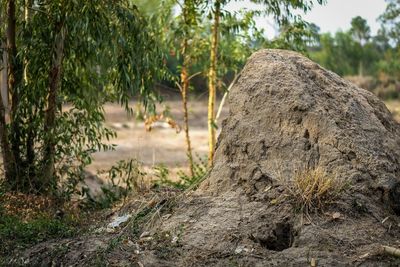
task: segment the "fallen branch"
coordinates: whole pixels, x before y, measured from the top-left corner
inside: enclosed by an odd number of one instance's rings
[[[382,251],[384,254],[396,257],[399,257],[400,259],[400,249],[392,247],[386,246],[382,246]]]

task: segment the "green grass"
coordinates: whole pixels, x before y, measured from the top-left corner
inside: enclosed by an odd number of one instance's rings
[[[0,243],[1,245],[0,258],[10,256],[10,254],[16,251],[53,238],[61,238],[73,236],[76,232],[76,228],[73,223],[66,220],[44,217],[39,217],[26,222],[15,216],[6,215],[0,213]]]

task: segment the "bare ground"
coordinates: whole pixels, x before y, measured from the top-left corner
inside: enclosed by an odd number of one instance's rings
[[[187,171],[187,166],[186,145],[183,131],[178,133],[164,122],[159,122],[155,123],[151,131],[146,131],[144,123],[126,114],[125,110],[118,105],[110,104],[105,106],[106,118],[106,125],[113,129],[117,132],[117,138],[108,142],[117,145],[115,151],[98,152],[94,156],[94,161],[87,169],[93,173],[100,169],[107,169],[120,160],[124,160],[132,158],[136,159],[144,165],[145,169],[150,171],[155,166],[162,164],[169,168],[173,178],[178,170],[182,170]],[[207,138],[207,100],[203,99],[195,99],[189,103],[189,112],[190,134],[194,157],[194,159],[206,157],[208,147]],[[170,110],[171,116],[182,128],[183,116],[181,109],[182,102],[178,100],[168,100],[156,108],[160,112],[167,108]],[[220,121],[226,116],[228,108],[224,107]],[[130,105],[134,107],[135,103]]]

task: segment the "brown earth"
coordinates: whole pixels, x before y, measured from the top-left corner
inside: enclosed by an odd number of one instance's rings
[[[400,127],[383,103],[372,94],[355,86],[296,53],[278,50],[263,50],[254,54],[249,60],[232,90],[229,99],[230,112],[219,137],[214,165],[209,176],[195,192],[179,193],[166,191],[149,193],[140,201],[133,201],[120,210],[121,214],[133,215],[126,225],[110,233],[98,228],[82,237],[39,244],[19,255],[15,261],[26,265],[57,264],[77,266],[99,264],[115,266],[351,266],[399,266],[400,260],[382,253],[382,245],[399,248],[400,230]],[[346,186],[340,189],[331,187],[338,194],[323,205],[307,210],[292,193],[294,177],[305,170],[320,169]]]

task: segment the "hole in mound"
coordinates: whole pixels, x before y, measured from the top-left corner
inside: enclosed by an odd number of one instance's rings
[[[266,237],[253,237],[254,241],[258,243],[263,247],[269,250],[278,251],[282,251],[292,246],[294,237],[294,233],[292,225],[286,222],[276,223],[275,228],[269,233],[271,234]]]
[[[400,183],[398,182],[397,181],[389,190],[389,197],[390,205],[397,216],[400,216]]]
[[[304,138],[309,139],[310,135],[308,129],[306,129],[304,133]]]

